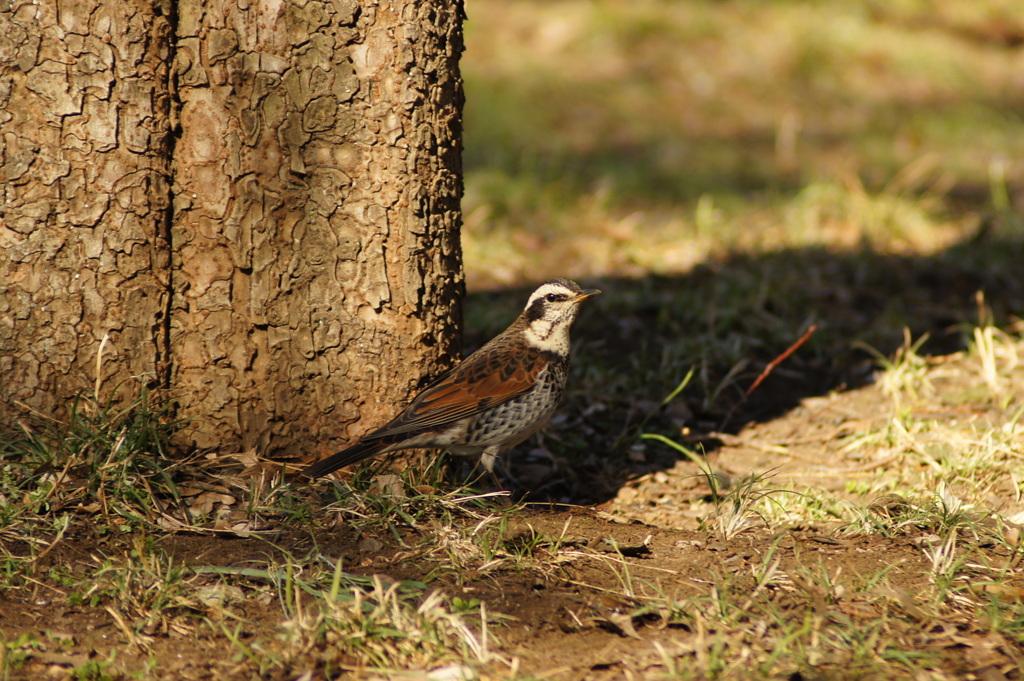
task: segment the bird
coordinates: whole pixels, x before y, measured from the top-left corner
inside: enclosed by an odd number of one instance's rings
[[[442,448],[456,455],[479,457],[479,462],[493,478],[495,463],[500,455],[524,441],[545,425],[559,403],[567,381],[570,357],[570,329],[578,314],[583,301],[602,292],[596,289],[585,289],[569,279],[557,278],[546,281],[534,290],[522,312],[508,328],[425,388],[391,421],[361,437],[355,444],[304,469],[300,474],[310,478],[317,478],[374,455],[412,448]]]

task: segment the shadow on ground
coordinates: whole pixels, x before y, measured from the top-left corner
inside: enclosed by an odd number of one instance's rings
[[[590,504],[608,501],[628,479],[674,465],[678,455],[665,446],[639,442],[640,433],[658,433],[708,452],[717,447],[713,433],[733,433],[746,424],[779,417],[809,397],[856,387],[872,380],[881,358],[889,357],[910,338],[923,354],[942,355],[965,349],[973,327],[983,322],[1005,327],[1018,321],[1024,296],[1024,239],[991,229],[930,257],[881,254],[868,249],[850,253],[814,248],[782,251],[758,256],[738,256],[703,265],[679,277],[603,278],[584,282],[602,288],[605,294],[586,310],[574,329],[574,366],[566,400],[542,440],[524,444],[510,456],[510,486],[531,499]],[[530,294],[530,286],[469,295],[465,345],[468,353],[502,330]],[[759,375],[801,338],[813,324],[817,330],[746,396]],[[669,405],[661,404],[691,370],[694,374],[686,388]]]

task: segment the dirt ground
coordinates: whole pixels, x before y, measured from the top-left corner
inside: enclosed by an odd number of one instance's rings
[[[482,676],[569,679],[652,678],[675,674],[690,678],[712,678],[716,650],[756,645],[770,624],[721,630],[694,605],[712,606],[722,591],[754,597],[778,611],[870,628],[879,621],[914,638],[916,652],[932,655],[944,678],[1020,679],[1021,643],[975,630],[972,617],[933,613],[917,596],[930,582],[923,546],[930,531],[912,528],[893,534],[836,532],[836,523],[766,525],[755,521],[727,540],[697,528],[710,491],[694,463],[680,460],[674,467],[639,476],[624,485],[616,498],[598,507],[530,503],[507,527],[507,539],[556,538],[533,548],[532,560],[491,569],[481,566],[443,570],[429,554],[437,547],[410,529],[405,537],[359,532],[343,526],[312,531],[289,526],[254,537],[165,534],[152,537],[175,565],[202,570],[260,568],[280,554],[342,557],[347,571],[392,580],[422,580],[456,598],[482,600],[488,612],[504,616],[490,645],[496,654]],[[253,590],[251,579],[218,612],[214,627],[166,627],[136,637],[117,610],[70,601],[57,578],[34,580],[34,588],[0,594],[0,624],[10,641],[13,632],[32,633],[39,644],[9,679],[65,678],[69,670],[116,652],[116,665],[91,678],[146,678],[179,679],[319,678],[314,652],[288,670],[258,671],[258,665],[229,651],[225,631],[243,641],[275,636],[285,618],[273,589]],[[866,506],[871,500],[850,493],[851,481],[868,480],[882,463],[842,453],[843,434],[866,428],[870,420],[885,418],[878,387],[871,386],[841,394],[807,399],[787,416],[725,436],[708,458],[715,469],[733,477],[774,470],[773,485],[790,489],[813,484]],[[42,561],[69,567],[77,573],[99,570],[105,557],[130,553],[138,537],[98,536],[85,521],[74,526]],[[771,678],[879,678],[878,666],[870,660],[852,664],[847,657],[831,659],[826,651],[814,665],[816,677],[808,676],[807,666]],[[994,563],[1014,560],[1008,548],[978,541],[973,554]],[[649,606],[653,594],[683,610]],[[1008,494],[999,509],[1007,516],[1018,510]],[[811,572],[827,576],[828,590],[806,577]],[[785,579],[760,580],[766,569]],[[976,409],[971,418],[997,418]],[[191,584],[202,592],[203,574]],[[687,669],[672,672],[673,660]]]
[[[707,594],[715,578],[731,579],[736,589],[753,589],[752,570],[772,551],[783,571],[802,565],[820,565],[851,580],[895,564],[902,566],[891,584],[909,594],[926,581],[924,561],[912,538],[886,539],[875,537],[836,539],[812,527],[746,533],[726,543],[695,531],[656,528],[639,522],[611,521],[601,510],[581,509],[531,511],[522,515],[522,529],[566,539],[556,564],[546,571],[501,571],[478,575],[447,575],[438,581],[450,595],[485,600],[490,611],[513,617],[499,632],[501,655],[515,665],[520,673],[558,679],[617,678],[628,672],[641,675],[661,664],[658,646],[696,651],[707,633],[687,624],[669,623],[658,611],[632,615],[637,605],[622,597],[618,563],[627,561],[645,592],[661,591],[679,597]],[[251,678],[251,667],[224,655],[224,638],[211,636],[185,637],[178,631],[154,632],[144,647],[133,645],[120,628],[114,611],[70,605],[47,584],[40,583],[36,592],[0,601],[0,620],[7,631],[30,631],[47,644],[12,679],[62,678],[62,671],[118,650],[118,665],[127,670],[144,669],[149,658],[159,660],[152,676],[167,679]],[[272,544],[295,551],[312,542],[311,537],[287,532],[277,536],[254,539],[172,535],[160,539],[160,545],[181,565],[243,568],[266,563]],[[394,545],[361,552],[365,539],[340,531],[316,537],[321,553],[345,557],[356,571],[399,579],[423,578],[414,555]],[[283,618],[279,605],[247,597],[231,605],[244,637],[272,634]],[[83,570],[95,569],[95,556],[132,550],[127,543],[80,536],[66,539],[52,560],[79,564]],[[878,614],[853,602],[838,606],[847,616],[869,618]],[[936,635],[935,646],[953,649],[962,647],[958,637],[943,631]],[[839,678],[846,673],[824,665],[822,678]],[[956,662],[965,673],[973,670],[969,659]],[[790,596],[797,601],[815,596],[796,592]],[[499,677],[509,672],[498,664],[493,671]]]

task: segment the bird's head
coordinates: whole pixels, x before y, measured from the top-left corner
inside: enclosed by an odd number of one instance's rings
[[[581,303],[588,298],[601,293],[596,289],[584,289],[574,282],[566,279],[552,279],[540,285],[531,295],[522,314],[522,318],[526,324],[526,337],[531,344],[538,348],[567,355],[569,348],[569,331],[578,314]]]

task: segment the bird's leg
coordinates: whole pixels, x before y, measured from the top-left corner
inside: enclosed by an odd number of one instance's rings
[[[466,485],[474,485],[480,481],[485,475],[489,476],[491,482],[491,486],[488,492],[500,491],[504,489],[494,469],[497,459],[497,454],[488,449],[484,450],[473,462],[471,471],[464,479]]]
[[[480,457],[479,462],[486,470],[490,476],[495,490],[501,490],[503,488],[494,470],[498,455],[498,452],[489,447],[484,449]]]

